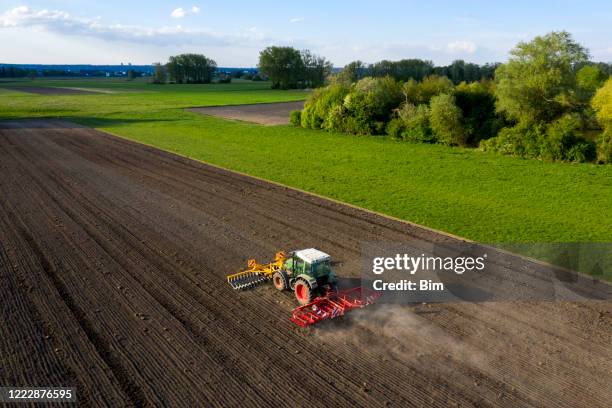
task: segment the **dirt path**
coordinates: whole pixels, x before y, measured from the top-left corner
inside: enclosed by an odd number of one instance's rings
[[[241,268],[248,257],[269,258],[276,250],[314,246],[324,250],[343,263],[338,274],[350,278],[358,271],[362,240],[405,241],[418,245],[451,239],[422,229],[172,155],[85,128],[57,121],[0,122],[0,318],[0,385],[76,385],[81,405],[262,406],[399,406],[608,407],[612,398],[612,304],[605,301],[436,304],[380,307],[357,312],[345,321],[335,321],[313,330],[301,330],[287,319],[294,302],[268,286],[250,292],[234,293],[223,277]],[[532,273],[538,266],[514,262],[516,276]]]
[[[239,120],[257,123],[267,125],[279,125],[288,124],[290,112],[294,110],[301,110],[305,104],[302,100],[297,102],[268,103],[245,105],[236,105],[212,107],[191,108],[190,111],[207,115],[217,116],[222,118]]]

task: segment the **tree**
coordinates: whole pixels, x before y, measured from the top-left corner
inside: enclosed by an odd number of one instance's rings
[[[399,81],[405,81],[412,79],[419,81],[434,72],[434,66],[432,62],[418,59],[404,59],[399,61],[392,61],[384,60],[371,65],[369,68],[370,76],[379,77],[390,76]]]
[[[215,61],[199,54],[182,54],[177,56],[171,56],[167,65],[167,70],[171,80],[178,83],[210,83],[216,70],[217,66]]]
[[[587,93],[590,97],[594,94],[597,89],[601,87],[608,77],[608,75],[602,71],[600,67],[596,65],[590,64],[581,68],[576,74],[577,78],[577,83],[580,89]]]
[[[592,101],[592,105],[597,113],[597,117],[603,127],[612,129],[612,77],[605,82],[605,84],[599,89],[598,89]]]
[[[304,76],[305,67],[301,52],[292,47],[286,47],[270,46],[260,52],[258,68],[260,72],[269,77],[272,82],[272,88],[277,89],[284,89],[297,88],[299,82]]]
[[[477,145],[483,139],[487,139],[496,135],[503,123],[501,119],[497,117],[495,110],[495,98],[491,82],[485,80],[471,83],[462,82],[456,87],[453,93],[455,97],[456,103],[462,112],[464,128],[467,135],[467,143],[471,145]]]
[[[434,133],[440,141],[448,145],[465,145],[467,140],[467,136],[462,124],[462,113],[460,108],[456,105],[454,96],[447,94],[442,94],[432,98],[430,104],[430,121],[431,127]]]
[[[356,82],[368,75],[368,68],[364,62],[358,60],[350,63],[346,65],[338,75],[337,80],[341,82],[346,84],[350,84]]]
[[[508,62],[497,69],[495,74],[498,111],[505,113],[509,118],[517,121],[550,122],[567,112],[575,111],[578,104],[576,100],[576,67],[586,63],[588,59],[588,51],[572,39],[571,34],[564,32],[552,32],[544,36],[539,36],[530,42],[520,42],[511,52],[511,56]]]
[[[324,85],[326,78],[332,73],[332,63],[323,57],[313,54],[308,50],[302,50],[301,55],[304,67],[303,84],[306,87],[314,88]]]

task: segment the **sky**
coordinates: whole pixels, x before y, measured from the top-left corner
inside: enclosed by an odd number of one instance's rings
[[[185,52],[201,53],[217,61],[220,67],[256,67],[260,50],[271,45],[286,45],[309,50],[330,59],[337,68],[355,60],[374,62],[384,59],[420,58],[431,60],[439,66],[457,59],[478,63],[503,62],[508,59],[508,53],[517,43],[551,31],[569,30],[575,39],[590,50],[593,60],[612,62],[612,1],[544,0],[485,1],[469,0],[460,1],[412,0],[365,1],[360,0],[256,1],[231,0],[227,1],[189,0],[154,1],[118,0],[10,1],[0,0],[0,63],[83,64],[148,64],[167,61],[169,56]]]

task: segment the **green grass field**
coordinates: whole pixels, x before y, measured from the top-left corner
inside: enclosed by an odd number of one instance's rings
[[[61,117],[137,141],[217,165],[261,177],[485,243],[548,242],[612,242],[612,165],[545,163],[482,152],[478,150],[396,142],[378,137],[358,137],[284,126],[269,127],[215,118],[184,111],[183,107],[297,100],[306,98],[306,94],[298,91],[275,91],[267,89],[268,84],[247,82],[217,85],[149,85],[141,81],[109,80],[72,80],[32,81],[35,86],[47,85],[111,89],[118,93],[96,95],[44,96],[4,90],[0,91],[0,118]]]

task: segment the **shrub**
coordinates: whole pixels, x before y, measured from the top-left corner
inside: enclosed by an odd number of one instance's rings
[[[597,159],[602,163],[612,163],[612,129],[607,129],[606,131],[602,132],[598,138],[597,143]]]
[[[579,115],[575,114],[567,114],[548,125],[546,133],[546,137],[542,139],[542,143],[540,147],[540,156],[545,159],[560,161],[568,161],[581,162],[590,161],[595,158],[595,147],[593,143],[582,138],[578,133],[582,126]]]
[[[434,75],[431,75],[423,79],[423,81],[419,83],[412,78],[402,85],[402,92],[405,98],[405,101],[414,105],[428,104],[433,97],[444,93],[450,93],[453,87],[452,81],[446,77],[442,77]]]
[[[502,129],[497,137],[482,141],[480,145],[482,149],[500,153],[524,157],[539,158],[554,161],[586,162],[594,160],[596,153],[595,144],[581,137],[578,132],[581,126],[581,122],[579,116],[575,114],[568,114],[548,125],[538,124],[531,122],[521,122],[515,126]]]
[[[544,136],[543,128],[541,126],[526,122],[522,122],[513,127],[507,127],[502,129],[496,137],[481,141],[479,146],[486,151],[491,151],[504,154],[522,157],[539,157],[540,153],[540,147],[541,141]]]
[[[579,141],[568,149],[566,156],[566,160],[572,162],[580,163],[585,162],[590,162],[594,160],[597,154],[596,146],[593,142],[583,139]]]
[[[294,110],[290,112],[290,117],[289,121],[291,125],[297,126],[301,126],[301,111],[299,110]]]
[[[462,124],[462,115],[461,110],[457,107],[454,97],[448,94],[442,94],[432,98],[430,104],[430,118],[431,128],[438,140],[447,145],[466,145],[467,137]]]
[[[334,104],[329,110],[325,119],[323,123],[323,128],[332,131],[343,131],[344,127],[345,119],[345,110],[341,104]]]
[[[432,133],[429,121],[430,112],[426,104],[415,106],[408,103],[402,106],[397,112],[396,117],[387,126],[387,133],[393,138],[412,142],[433,143],[437,142],[436,138]]]
[[[380,134],[384,133],[386,124],[391,118],[393,110],[401,103],[402,97],[399,84],[392,77],[376,78],[366,77],[354,84],[350,92],[344,99],[343,105],[347,112],[347,116],[353,118],[345,131],[356,134]]]
[[[495,113],[495,96],[490,82],[475,82],[468,84],[462,81],[455,89],[454,94],[457,106],[461,109],[464,120],[463,121],[464,127],[467,134],[467,144],[474,146],[478,144],[481,140],[490,138],[496,136],[503,125],[503,120]]]
[[[598,89],[592,101],[592,106],[595,110],[600,124],[605,128],[612,131],[612,78],[609,78],[602,87]]]
[[[301,115],[301,125],[306,128],[320,129],[324,128],[324,123],[329,114],[330,110],[335,106],[342,106],[345,97],[349,91],[348,87],[342,84],[333,84],[324,88],[316,89],[307,100]]]
[[[403,140],[403,134],[405,130],[405,126],[402,120],[398,118],[393,118],[388,124],[386,129],[387,135],[394,139],[399,140]]]

